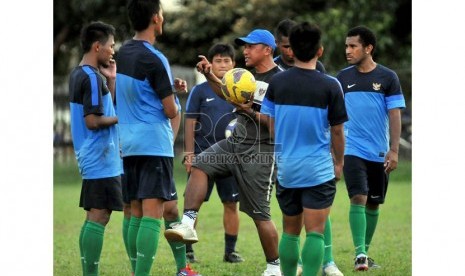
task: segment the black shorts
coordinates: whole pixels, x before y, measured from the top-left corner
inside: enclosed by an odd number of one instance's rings
[[[123,211],[123,205],[121,187],[121,180],[120,176],[115,176],[117,177],[112,177],[96,179],[82,179],[82,185],[79,206],[83,208],[88,212],[91,208],[98,209],[105,209],[117,211]]]
[[[343,171],[349,198],[351,198],[356,195],[367,195],[367,203],[380,204],[384,203],[387,191],[389,178],[384,169],[384,162],[376,162],[370,161],[351,155],[346,155],[344,158],[344,166]]]
[[[125,178],[125,184],[123,188],[124,193],[127,193],[127,197],[125,194],[125,200],[138,200],[152,198],[159,198],[168,201],[177,199],[177,194],[173,177],[173,157],[151,156],[129,156],[127,157],[123,157],[123,163]]]
[[[214,179],[209,177],[208,180],[208,188],[206,196],[204,200],[206,202],[208,201],[212,193],[212,192],[216,182],[217,191],[222,203],[233,202],[239,202],[239,195],[237,185],[235,180],[233,176],[229,176],[227,177],[219,177]],[[188,178],[189,176],[191,174],[188,174]]]
[[[336,183],[334,179],[316,186],[301,188],[285,188],[277,183],[276,194],[280,208],[283,214],[289,216],[295,216],[300,214],[303,212],[303,208],[321,210],[330,207],[333,203],[336,192]]]

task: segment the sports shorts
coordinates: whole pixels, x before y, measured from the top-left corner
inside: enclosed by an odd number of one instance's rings
[[[388,185],[388,174],[385,173],[383,162],[377,162],[369,161],[353,155],[344,155],[344,166],[343,171],[349,198],[351,198],[356,195],[367,195],[367,203],[380,204],[384,203]]]
[[[286,188],[278,184],[277,183],[276,193],[277,199],[282,213],[288,216],[295,216],[300,214],[303,212],[303,208],[321,210],[330,207],[333,203],[336,192],[336,183],[334,179],[312,187],[290,188]]]
[[[219,177],[214,179],[209,177],[208,180],[208,188],[206,196],[204,200],[206,203],[209,199],[213,191],[214,186],[216,185],[217,192],[222,203],[233,202],[239,202],[239,194],[236,182],[234,176],[229,176],[225,177]],[[187,177],[189,178],[190,173]]]
[[[273,145],[262,144],[250,145],[245,145],[232,142],[230,139],[225,139],[218,142],[195,157],[193,161],[193,167],[197,168],[203,171],[212,179],[223,177],[233,176],[236,181],[239,194],[239,210],[245,213],[255,220],[271,220],[270,207],[270,201],[273,187],[276,177],[275,163],[273,149]]]
[[[154,198],[164,199],[165,201],[176,200],[177,198],[177,193],[173,177],[173,157],[153,156],[128,156],[123,158],[123,163],[125,178],[126,178],[123,190],[127,195],[126,199],[130,201],[135,200]]]
[[[103,178],[95,179],[83,179],[80,197],[79,207],[81,207],[88,211],[92,208],[97,209],[105,209],[117,211],[123,211],[123,205],[121,187],[121,179],[119,175],[114,177]]]

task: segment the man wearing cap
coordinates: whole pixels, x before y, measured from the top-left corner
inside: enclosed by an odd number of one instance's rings
[[[236,127],[229,138],[218,142],[194,158],[192,166],[191,174],[186,187],[184,203],[184,215],[181,223],[172,225],[172,229],[166,230],[165,235],[168,240],[175,240],[187,243],[194,243],[198,241],[196,232],[193,228],[198,212],[207,192],[208,178],[233,175],[236,179],[240,196],[240,210],[252,218],[256,226],[268,266],[262,275],[267,276],[281,276],[278,248],[278,233],[275,225],[271,220],[270,201],[276,177],[274,154],[274,143],[267,127],[267,118],[260,113],[261,104],[267,90],[271,76],[283,70],[273,62],[273,53],[276,47],[274,36],[269,31],[262,29],[256,29],[246,36],[235,39],[235,43],[244,47],[243,52],[246,66],[250,68],[257,82],[257,88],[254,95],[253,101],[240,105],[235,105],[238,118]],[[204,56],[200,56],[202,60],[197,65],[197,69],[204,74],[210,85],[217,95],[224,99],[221,90],[221,80],[211,73],[211,64]]]

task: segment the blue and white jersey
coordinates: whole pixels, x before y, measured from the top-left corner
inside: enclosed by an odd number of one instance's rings
[[[162,100],[166,97],[172,95],[174,91],[174,85],[170,67],[167,58],[158,50],[148,42],[136,40],[128,40],[120,49],[117,56],[116,101],[118,114],[120,135],[123,157],[127,156],[144,155],[174,157],[173,149],[174,141],[173,133],[169,118],[165,115]],[[179,100],[175,97],[179,108]]]
[[[404,108],[406,106],[401,87],[397,74],[393,71],[377,63],[376,68],[370,72],[366,73],[362,73],[357,70],[356,66],[351,66],[340,71],[337,76],[344,90],[346,106],[349,118],[349,122],[345,126],[345,134],[346,140],[345,155],[353,155],[370,161],[379,162],[384,162],[385,156],[389,148],[389,110],[396,108]]]
[[[207,81],[198,85],[194,86],[188,97],[186,105],[186,118],[196,119],[197,123],[195,127],[195,154],[199,153],[221,140],[225,139],[225,131],[227,126],[230,121],[236,118],[236,116],[233,112],[234,106],[216,95],[216,94],[211,88]]]
[[[91,130],[87,128],[85,121],[85,116],[92,114],[102,116],[116,116],[111,95],[105,81],[96,68],[87,65],[77,67],[71,72],[69,82],[70,109],[71,123],[71,132],[75,154],[78,164],[79,170],[83,179],[95,179],[119,176],[122,172],[121,160],[119,152],[118,135],[116,125],[96,130]]]
[[[335,78],[322,73],[317,70],[310,70],[294,67],[276,75],[272,78],[264,101],[261,108],[262,113],[274,118],[275,122],[275,153],[277,162],[279,183],[284,187],[289,188],[311,187],[324,183],[334,178],[334,166],[331,154],[331,136],[330,127],[344,123],[347,119],[342,90],[339,83]]]

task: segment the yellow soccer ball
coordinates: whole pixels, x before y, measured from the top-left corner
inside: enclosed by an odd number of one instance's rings
[[[254,77],[251,72],[245,69],[241,68],[234,68],[225,73],[222,79],[222,83],[221,88],[222,92],[226,99],[232,102],[238,103],[242,104],[248,101],[256,90],[256,81]]]

